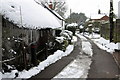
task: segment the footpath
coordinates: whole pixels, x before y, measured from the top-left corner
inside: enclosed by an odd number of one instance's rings
[[[93,54],[92,61],[93,61],[90,67],[90,70],[89,71],[87,80],[100,80],[98,79],[103,80],[119,80],[120,78],[119,79],[120,75],[120,69],[116,63],[114,59],[113,55],[112,55],[109,53],[105,51],[100,49],[94,42],[87,38],[88,40],[92,45],[93,50]],[[69,55],[65,57],[64,57],[56,62],[57,63],[52,64],[46,68],[38,74],[34,76],[27,80],[50,80],[63,70],[69,63],[75,59],[82,50],[81,49],[81,41],[78,37],[78,41],[75,44],[75,46],[73,52]],[[69,79],[72,80],[76,80],[76,79]],[[63,79],[66,80],[70,80],[68,79]],[[78,79],[77,80],[81,80],[82,79]]]
[[[52,64],[46,68],[44,68],[46,69],[42,71],[38,74],[34,76],[27,80],[50,80],[63,70],[69,63],[75,59],[76,59],[77,55],[79,55],[79,54],[81,50],[81,41],[78,37],[77,40],[77,42],[73,45],[75,45],[74,49],[71,54],[65,57],[64,57],[56,62],[57,63]]]
[[[88,38],[87,38],[92,45],[93,51],[94,55],[93,53],[92,61],[93,61],[91,65],[91,67],[89,71],[88,78],[87,80],[88,80],[92,79],[91,80],[95,79],[95,80],[99,78],[104,78],[104,80],[109,80],[114,79],[112,80],[116,79],[114,80],[119,80],[120,76],[120,69],[116,63],[114,59],[112,54],[109,53],[104,50],[102,50],[92,41]]]

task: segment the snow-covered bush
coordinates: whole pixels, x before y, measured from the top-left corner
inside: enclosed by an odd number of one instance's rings
[[[69,44],[67,39],[65,37],[61,36],[62,37],[56,37],[55,41],[56,39],[58,46],[57,44],[58,49],[65,51],[67,46],[69,45],[67,44]]]
[[[60,33],[60,37],[56,37],[56,39],[55,40],[57,41],[58,46],[57,47],[58,47],[58,49],[65,51],[66,50],[66,48],[68,46],[68,44],[71,44],[71,40],[72,40],[73,34],[71,31],[68,31],[68,30],[63,30],[63,31],[61,31],[61,33]],[[58,46],[59,46],[59,47]]]
[[[66,38],[66,41],[67,39],[70,45],[71,43],[71,42],[73,34],[72,32],[67,30],[63,30],[60,34],[62,36]]]

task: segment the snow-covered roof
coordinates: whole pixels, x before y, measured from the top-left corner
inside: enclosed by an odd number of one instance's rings
[[[15,25],[16,23],[19,27],[21,26],[21,22],[22,22],[22,27],[23,26],[29,28],[39,28],[37,29],[46,28],[58,28],[62,26],[61,24],[60,26],[60,24],[54,15],[49,11],[45,8],[38,4],[33,0],[2,0],[0,4],[0,12],[3,16],[4,14],[4,17],[9,19],[9,21],[12,21]],[[20,9],[21,7],[21,12],[22,16],[20,16]],[[22,19],[22,21],[21,21],[21,17]]]
[[[57,16],[62,20],[64,20],[64,18],[58,14],[58,13],[53,10],[52,10],[56,15]]]
[[[91,17],[91,19],[100,19],[104,16],[106,15],[104,14],[92,14]]]
[[[70,23],[72,24],[68,24],[68,26],[78,26],[78,24],[76,23]]]
[[[58,14],[55,10],[53,10],[50,8],[49,8],[48,4],[45,3],[39,0],[35,0],[38,4],[42,4],[42,6],[46,8],[59,19],[62,20],[64,20],[64,18]]]

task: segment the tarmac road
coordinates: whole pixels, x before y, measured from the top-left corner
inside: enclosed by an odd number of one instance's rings
[[[99,80],[97,79],[104,80],[118,80],[118,78],[120,74],[120,70],[115,61],[112,55],[109,53],[103,50],[102,50],[95,44],[89,39],[87,40],[92,44],[93,52],[94,53],[92,59],[93,62],[92,63],[90,67],[91,67],[89,71],[87,80]],[[51,65],[46,68],[44,69],[46,70],[44,70],[35,76],[34,76],[28,80],[50,80],[54,77],[60,72],[72,61],[78,56],[81,51],[81,41],[78,37],[78,40],[75,45],[75,47],[73,51],[70,55],[67,56],[62,58],[62,59]],[[75,79],[69,79],[72,80],[77,80]],[[69,80],[68,78],[67,80]]]
[[[49,80],[53,78],[54,77],[59,73],[72,61],[77,57],[77,54],[78,56],[81,50],[81,41],[78,37],[78,40],[75,44],[75,46],[73,52],[69,55],[65,57],[63,57],[63,58],[59,60],[55,63],[51,65],[46,68],[44,69],[46,70],[44,70],[38,74],[34,76],[27,80]]]
[[[117,80],[120,74],[120,70],[113,57],[112,54],[109,53],[104,50],[102,50],[95,44],[89,39],[89,40],[91,43],[93,48],[93,52],[94,54],[92,58],[92,62],[93,61],[91,65],[91,70],[90,68],[88,78],[110,78],[108,79],[113,78],[117,78]]]

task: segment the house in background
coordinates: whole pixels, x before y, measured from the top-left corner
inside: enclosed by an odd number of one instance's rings
[[[101,36],[105,37],[103,35],[107,32],[107,33],[109,33],[109,16],[107,16],[106,14],[93,14],[93,15],[91,15],[90,19],[86,21],[85,26],[86,29],[88,29],[88,30],[91,33],[91,32],[100,33],[101,34]],[[92,25],[92,26],[89,26]],[[104,30],[104,29],[106,29]],[[105,31],[106,30],[106,32]],[[108,36],[110,36],[108,35]]]
[[[92,15],[89,21],[89,22],[94,24],[94,25],[92,26],[97,27],[99,27],[99,25],[97,25],[100,24],[108,23],[109,21],[109,17],[107,15],[103,14],[98,14],[96,15]],[[96,24],[94,23],[99,23]]]

